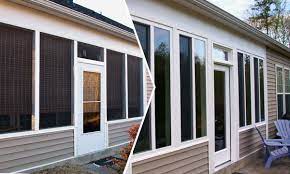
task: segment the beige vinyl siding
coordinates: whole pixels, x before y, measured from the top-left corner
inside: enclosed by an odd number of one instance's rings
[[[251,128],[251,129],[246,130],[239,133],[239,154],[240,158],[244,157],[262,148],[262,141],[258,133],[255,128]],[[264,137],[266,137],[266,125],[262,125],[258,127]]]
[[[37,166],[42,165],[61,160],[75,156],[74,155],[74,135],[73,130],[67,130],[61,131],[48,133],[44,133],[33,135],[12,138],[2,139],[0,141],[0,173],[13,172]]]
[[[170,174],[174,174],[195,173],[193,174],[209,173],[208,145],[208,141],[204,143],[198,144],[193,146],[162,155],[161,155],[137,162],[132,164],[132,170],[133,174],[165,174],[163,173]]]
[[[135,124],[140,124],[141,122],[141,118],[140,120],[128,121],[120,123],[109,123],[108,130],[109,142],[109,146],[119,145],[120,144],[125,143],[129,141],[129,136],[128,132],[130,128],[131,127]]]
[[[290,58],[285,57],[280,54],[269,49],[267,49],[267,69],[268,97],[268,124],[269,138],[274,138],[276,135],[276,128],[274,123],[277,119],[277,108],[276,81],[276,64],[288,67],[290,67]]]

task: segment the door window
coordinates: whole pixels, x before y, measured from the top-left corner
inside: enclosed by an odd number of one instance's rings
[[[85,71],[83,75],[83,133],[93,132],[98,131],[100,131],[100,118],[101,120],[100,114],[101,100],[100,91],[101,93],[100,86],[100,81],[101,77],[100,73],[91,72],[87,72]]]

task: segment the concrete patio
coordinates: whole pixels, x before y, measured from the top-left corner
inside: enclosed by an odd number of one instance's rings
[[[278,160],[274,161],[270,169],[266,169],[264,168],[263,157],[259,155],[255,160],[253,160],[247,165],[245,167],[236,172],[232,174],[290,174],[290,158],[285,158]]]

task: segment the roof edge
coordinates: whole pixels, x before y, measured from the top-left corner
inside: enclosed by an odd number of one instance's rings
[[[137,43],[137,40],[135,34],[120,28],[113,25],[84,14],[54,2],[49,0],[9,0],[9,1],[22,5],[42,11],[59,17],[64,18],[77,23],[99,30],[103,32],[108,33],[123,39],[128,40],[128,41]]]
[[[211,3],[205,0],[174,0],[176,3],[199,12],[216,21],[220,22],[230,28],[240,32],[240,33],[249,37],[263,44],[267,47],[280,52],[286,56],[290,58],[290,48],[289,48],[260,31],[253,27],[236,17],[227,12]]]

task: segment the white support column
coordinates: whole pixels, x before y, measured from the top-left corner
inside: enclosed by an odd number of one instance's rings
[[[214,173],[215,167],[215,135],[214,128],[215,126],[214,109],[214,64],[213,60],[212,55],[213,42],[210,40],[208,40],[207,49],[207,59],[206,63],[207,77],[207,86],[206,90],[207,96],[207,133],[209,140],[209,151],[208,156],[209,154],[209,173]]]
[[[179,146],[181,143],[181,112],[180,105],[181,107],[180,98],[180,63],[179,58],[180,60],[179,49],[179,34],[177,29],[173,27],[171,43],[172,48],[171,55],[171,66],[170,68],[172,73],[171,74],[171,89],[172,93],[171,102],[171,128],[172,142],[172,146]]]
[[[39,130],[39,117],[40,105],[39,100],[40,94],[39,96],[40,85],[39,87],[40,81],[40,33],[39,31],[35,31],[34,40],[34,78],[34,83],[33,88],[34,96],[33,101],[34,99],[34,130],[37,131]]]
[[[154,28],[151,24],[150,29],[150,56],[151,72],[153,81],[155,82],[155,66],[154,61],[155,63],[154,50],[155,50],[154,45]],[[156,141],[155,134],[156,136],[155,125],[155,94],[152,99],[151,106],[151,144],[152,149],[156,149]]]
[[[233,65],[231,68],[230,74],[231,82],[230,86],[231,90],[231,136],[231,161],[234,162],[238,161],[239,157],[239,114],[237,114],[237,111],[239,111],[239,82],[237,76],[238,78],[238,61],[237,57],[238,57],[237,52],[239,52],[235,49],[233,49],[232,52],[232,61]]]
[[[77,149],[78,127],[78,123],[79,107],[81,103],[79,103],[78,90],[81,90],[79,89],[78,89],[80,85],[79,84],[79,78],[78,74],[79,74],[78,70],[77,61],[77,41],[73,41],[73,65],[74,83],[74,88],[73,86],[74,92],[73,91],[74,99],[74,106],[73,104],[74,111],[73,115],[74,119],[73,118],[74,122],[74,156],[77,156]]]

